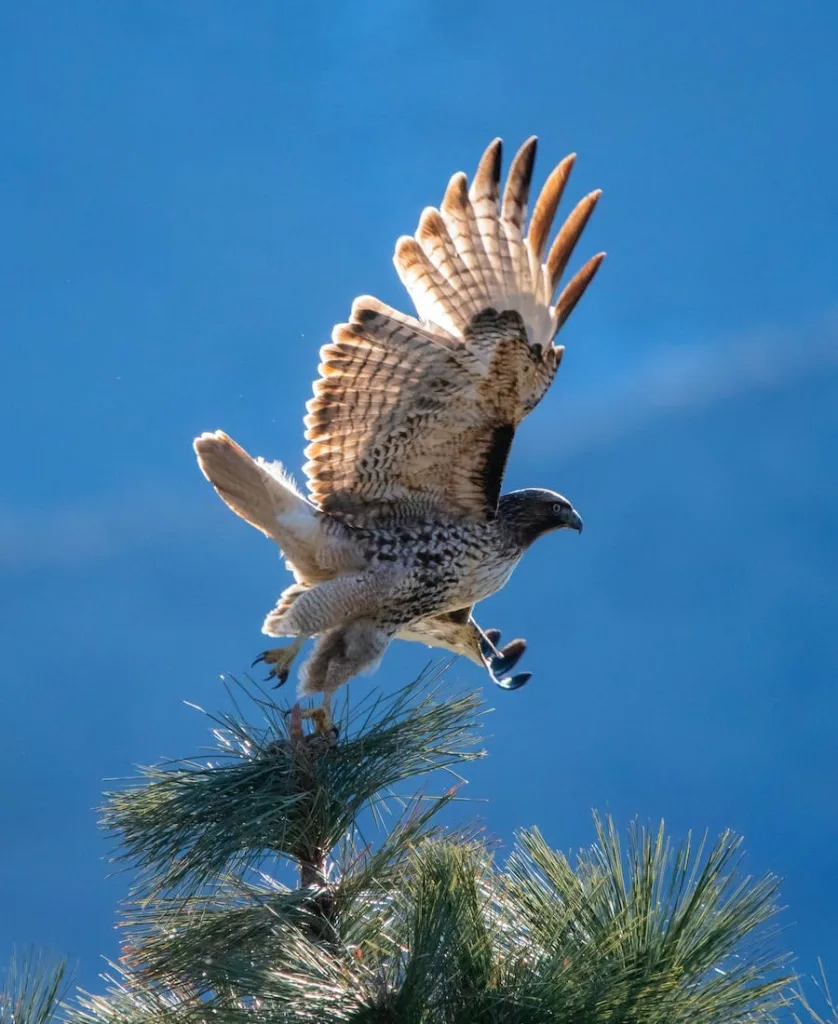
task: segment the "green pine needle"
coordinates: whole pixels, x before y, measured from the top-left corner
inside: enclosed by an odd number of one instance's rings
[[[56,1020],[61,1002],[69,986],[66,961],[47,961],[37,953],[31,952],[20,957],[13,952],[0,988],[0,1024],[48,1024]]]
[[[283,718],[272,704],[259,703],[268,724],[259,728],[225,715],[216,731],[222,756],[211,762],[186,761],[147,769],[133,787],[107,795],[103,827],[119,841],[119,857],[138,870],[138,890],[151,894],[167,891],[195,892],[231,869],[241,873],[272,855],[315,864],[351,830],[362,810],[392,796],[392,786],[440,769],[451,771],[457,766],[482,754],[474,749],[479,737],[474,722],[480,703],[474,694],[443,701],[438,682],[429,689],[426,680],[420,679],[394,694],[363,704],[347,721],[343,739],[331,750],[312,753],[310,745],[290,745]]]
[[[701,847],[693,854],[690,840],[673,852],[661,828],[655,833],[633,826],[625,849],[611,820],[594,818],[599,841],[572,866],[565,856],[550,849],[538,831],[524,832],[508,866],[512,896],[523,911],[530,947],[524,955],[547,992],[560,993],[564,1013],[584,1013],[580,1020],[642,1022],[686,1021],[711,1024],[773,1019],[774,1011],[784,1004],[790,977],[781,973],[784,959],[772,951],[777,883],[771,876],[755,881],[738,874],[739,839],[726,832],[705,856]]]
[[[125,936],[120,963],[112,965],[105,995],[81,994],[68,1024],[623,1024],[742,1024],[776,1021],[784,1010],[811,1024],[827,1024],[796,990],[776,949],[777,879],[753,879],[742,872],[740,839],[726,832],[715,842],[671,844],[663,830],[632,826],[623,838],[610,818],[594,818],[596,841],[573,860],[549,847],[537,830],[522,832],[505,864],[475,827],[454,832],[440,827],[438,813],[455,799],[458,767],[476,756],[480,705],[475,695],[445,698],[437,678],[421,679],[389,697],[370,697],[344,716],[338,745],[290,744],[280,710],[261,691],[235,684],[231,691],[236,713],[212,716],[218,749],[210,762],[184,761],[147,769],[134,786],[108,796],[104,825],[119,843],[119,857],[139,875],[122,920]],[[455,784],[438,797],[395,798],[392,787],[441,769],[454,776]],[[364,839],[358,816],[370,814],[382,826],[392,805],[403,809],[373,844]],[[0,1024],[49,1024],[50,1000],[46,1016],[4,1016]],[[247,722],[242,697],[257,709],[262,724]],[[289,866],[298,870],[300,885],[290,886]]]

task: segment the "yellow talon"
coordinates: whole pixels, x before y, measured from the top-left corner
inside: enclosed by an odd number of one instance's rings
[[[297,637],[288,645],[263,651],[253,662],[252,667],[259,663],[263,663],[270,666],[266,681],[276,678],[275,688],[283,685],[287,680],[290,673],[291,666],[305,641],[306,637]]]
[[[315,726],[316,731],[321,734],[326,734],[332,731],[333,727],[331,716],[325,707],[321,706],[312,709],[310,716]]]
[[[322,703],[313,708],[299,710],[299,719],[310,719],[314,724],[315,730],[314,734],[328,740],[329,745],[333,745],[337,739],[338,731],[332,720],[329,697],[325,696]]]

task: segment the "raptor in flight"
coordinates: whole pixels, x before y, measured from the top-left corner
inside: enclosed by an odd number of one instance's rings
[[[330,727],[330,697],[345,681],[376,664],[394,637],[416,640],[462,652],[485,665],[501,684],[513,689],[529,676],[498,680],[516,662],[524,646],[520,640],[498,652],[495,632],[483,633],[472,618],[472,605],[502,588],[527,548],[541,535],[560,528],[582,529],[582,520],[567,499],[549,489],[529,488],[501,495],[502,478],[516,428],[547,392],[565,351],[555,337],[598,270],[605,254],[590,258],[553,299],[573,251],[600,194],[592,191],[574,207],[548,248],[551,225],[575,158],[569,155],[549,174],[527,223],[527,204],[536,148],[532,137],[517,151],[501,191],[501,140],[486,149],[470,187],[463,173],[453,175],[439,208],[424,209],[415,236],[399,238],[393,260],[416,309],[417,317],[404,314],[367,295],[354,301],[348,323],[338,325],[320,354],[319,374],[305,419],[308,496],[300,492],[280,464],[253,458],[223,432],[203,433],[194,443],[200,468],[231,509],[280,545],[295,580],[265,619],[263,632],[294,641],[261,656],[281,682],[306,638],[319,638],[301,673],[300,695],[322,693],[324,702],[310,714],[322,729]]]

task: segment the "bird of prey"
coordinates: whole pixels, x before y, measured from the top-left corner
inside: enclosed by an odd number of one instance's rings
[[[522,640],[498,651],[495,632],[484,633],[473,620],[472,605],[501,589],[528,547],[540,536],[561,528],[582,529],[582,520],[568,499],[549,489],[529,488],[501,494],[502,479],[516,428],[545,395],[557,372],[565,348],[553,341],[599,268],[605,254],[591,257],[553,299],[577,242],[601,194],[592,191],[574,207],[548,248],[551,226],[576,155],[565,157],[546,179],[527,224],[527,205],[537,141],[531,137],[517,152],[501,190],[501,139],[487,146],[470,187],[463,172],[452,176],[440,206],[423,210],[415,235],[397,240],[395,267],[415,306],[417,317],[406,315],[367,295],[354,301],[348,323],[337,325],[320,355],[319,375],[305,416],[308,496],[299,491],[281,465],[253,458],[223,432],[204,433],[193,442],[200,468],[229,507],[279,545],[295,578],[263,623],[263,633],[294,640],[261,656],[281,682],[306,638],[318,639],[300,674],[300,695],[323,694],[322,705],[307,713],[321,730],[331,729],[330,697],[349,678],[376,665],[393,638],[402,637],[452,649],[486,665],[496,680],[513,689],[529,675],[498,680],[521,656]]]

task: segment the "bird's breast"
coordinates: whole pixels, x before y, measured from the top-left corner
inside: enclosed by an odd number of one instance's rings
[[[478,601],[496,592],[505,585],[520,558],[520,552],[511,550],[503,537],[494,528],[492,524],[464,524],[458,528],[446,530],[443,547],[451,581],[450,594],[450,607],[461,607]]]
[[[460,581],[458,598],[462,597],[465,603],[475,603],[495,593],[505,585],[518,562],[519,558],[503,552],[486,552],[484,557],[472,561],[467,567]]]
[[[408,570],[413,586],[419,588],[438,610],[463,607],[489,596],[504,586],[520,558],[520,552],[511,549],[503,536],[490,524],[469,523],[447,524],[429,524],[418,527],[408,527],[385,530],[369,537],[369,559],[377,564],[394,563]]]

